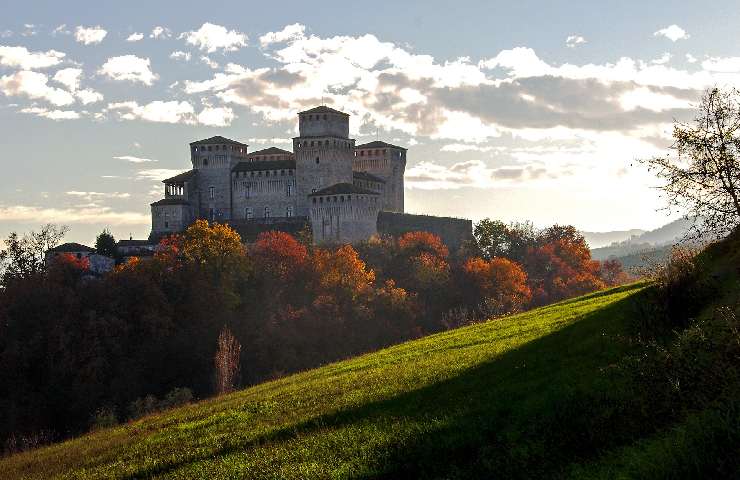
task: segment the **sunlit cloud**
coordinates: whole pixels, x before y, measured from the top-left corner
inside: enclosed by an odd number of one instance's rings
[[[209,54],[220,50],[224,52],[235,51],[247,45],[247,35],[235,30],[228,30],[226,27],[206,22],[198,30],[186,32],[180,35],[188,44],[193,45]]]
[[[79,43],[86,45],[92,45],[101,43],[107,35],[107,31],[100,26],[90,27],[77,26],[74,33],[75,40]]]

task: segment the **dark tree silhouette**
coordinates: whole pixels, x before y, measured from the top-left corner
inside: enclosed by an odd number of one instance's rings
[[[676,122],[674,126],[672,155],[641,160],[652,171],[665,182],[660,188],[669,202],[669,208],[675,207],[686,212],[687,217],[695,221],[691,236],[695,238],[710,236],[724,236],[740,223],[740,161],[738,157],[740,146],[740,91],[733,89],[726,90],[715,88],[706,91],[701,99],[696,117],[692,123]]]

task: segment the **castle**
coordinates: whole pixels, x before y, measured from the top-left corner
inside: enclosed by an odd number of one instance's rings
[[[165,198],[151,204],[152,226],[150,242],[163,236],[181,231],[198,218],[230,224],[248,238],[260,230],[274,229],[295,232],[310,224],[314,243],[352,243],[365,240],[378,233],[394,234],[415,229],[435,231],[452,243],[458,243],[473,229],[470,220],[452,219],[404,214],[404,177],[407,149],[380,141],[357,145],[349,136],[349,114],[324,106],[320,106],[298,113],[299,135],[293,139],[293,152],[273,147],[249,153],[247,144],[217,136],[190,143],[192,169],[163,181]]]

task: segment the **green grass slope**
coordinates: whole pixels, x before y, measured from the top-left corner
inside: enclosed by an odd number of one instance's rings
[[[547,476],[566,473],[570,465],[595,455],[597,446],[589,445],[588,428],[577,429],[580,418],[572,418],[567,407],[586,390],[592,395],[618,388],[600,372],[623,355],[627,342],[615,341],[625,330],[631,316],[633,300],[643,286],[631,285],[582,297],[510,317],[442,333],[177,409],[34,451],[0,460],[0,478],[118,478],[122,479],[147,478],[406,478],[410,477],[455,478],[488,477],[494,473],[501,478]],[[565,422],[577,428],[559,429]]]

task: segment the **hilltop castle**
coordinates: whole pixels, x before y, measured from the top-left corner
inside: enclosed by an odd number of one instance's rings
[[[451,244],[460,243],[473,227],[469,220],[411,215],[404,214],[404,177],[407,149],[380,141],[357,145],[349,136],[349,114],[324,106],[320,106],[298,113],[299,135],[293,139],[293,152],[273,147],[249,153],[247,144],[217,136],[190,143],[192,169],[163,181],[165,188],[165,198],[151,204],[152,226],[151,240],[183,230],[198,218],[230,224],[248,238],[261,230],[275,229],[295,232],[310,224],[315,243],[351,243],[365,240],[378,233],[397,234],[416,229],[436,232]]]

